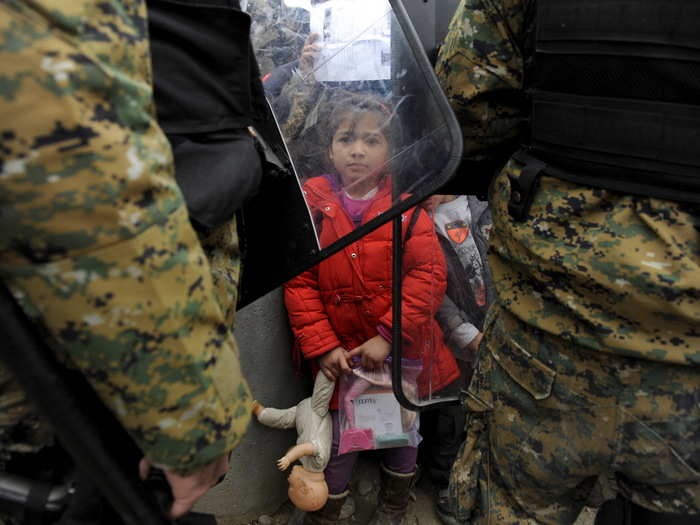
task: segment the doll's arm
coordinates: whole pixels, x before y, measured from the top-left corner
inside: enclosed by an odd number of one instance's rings
[[[303,457],[317,454],[318,452],[312,442],[305,442],[292,447],[284,456],[277,461],[278,470],[284,471],[293,463]]]

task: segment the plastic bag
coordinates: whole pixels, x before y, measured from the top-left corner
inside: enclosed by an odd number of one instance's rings
[[[418,413],[402,408],[392,391],[391,364],[389,358],[381,368],[372,371],[359,367],[353,369],[353,373],[343,376],[339,380],[339,415],[340,433],[339,454],[365,450],[411,446],[416,447],[420,442]],[[422,367],[422,361],[402,359],[403,375],[403,391],[413,402],[417,400],[417,379]]]

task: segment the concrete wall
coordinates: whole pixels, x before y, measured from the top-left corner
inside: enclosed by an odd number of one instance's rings
[[[287,483],[285,474],[278,471],[274,462],[296,441],[296,432],[270,429],[253,420],[241,444],[233,452],[230,472],[223,483],[211,490],[196,507],[198,511],[224,516],[220,523],[233,524],[246,523],[262,514],[274,512],[286,498]],[[265,406],[284,407],[293,406],[310,394],[310,383],[297,375],[293,369],[290,357],[292,341],[283,304],[281,291],[277,290],[238,311],[235,334],[239,344],[243,371],[256,398]]]

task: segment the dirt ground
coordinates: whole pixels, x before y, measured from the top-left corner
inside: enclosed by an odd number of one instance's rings
[[[355,508],[355,524],[360,525],[368,523],[376,505],[380,482],[379,478],[378,463],[371,459],[360,458],[355,469],[351,492]],[[424,475],[414,490],[414,496],[409,506],[408,519],[408,525],[442,525],[434,509],[434,499],[435,489]],[[247,524],[235,524],[222,519],[218,519],[218,525],[301,525],[305,514],[295,508],[287,501],[274,515],[265,515]],[[593,525],[595,518],[595,509],[585,508],[574,525]]]

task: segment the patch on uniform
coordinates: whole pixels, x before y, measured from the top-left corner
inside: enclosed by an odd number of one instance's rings
[[[464,242],[467,238],[469,234],[469,227],[466,222],[462,220],[458,220],[445,225],[445,230],[448,235],[453,242],[460,244]]]

